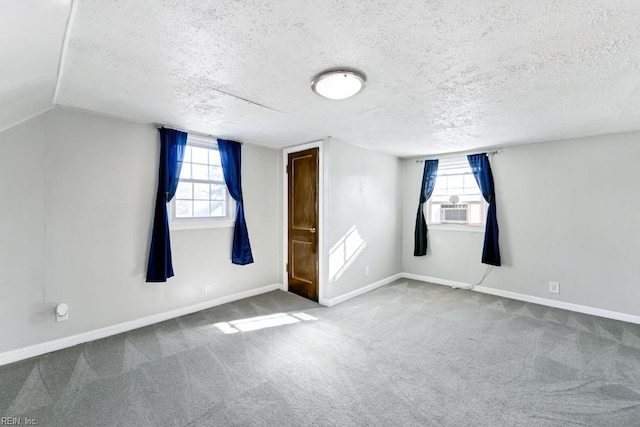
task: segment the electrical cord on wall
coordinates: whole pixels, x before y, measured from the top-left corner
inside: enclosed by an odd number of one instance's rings
[[[487,267],[484,274],[480,280],[476,283],[468,287],[464,287],[452,286],[453,289],[460,289],[471,290],[476,286],[480,286],[478,285],[482,284],[485,279],[489,274],[492,271],[493,267],[492,265],[487,265]]]
[[[487,265],[487,268],[483,276],[480,281],[472,285],[472,288],[476,286],[478,286],[483,283],[483,282],[490,272],[492,271],[493,267],[492,265]]]

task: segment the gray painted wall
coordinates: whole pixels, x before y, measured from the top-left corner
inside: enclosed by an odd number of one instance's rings
[[[637,188],[640,159],[640,133],[622,134],[510,147],[493,157],[491,161],[497,194],[500,241],[503,266],[493,270],[483,282],[484,286],[530,295],[631,314],[640,315],[640,267],[638,247],[640,240],[640,201]],[[403,265],[405,272],[468,283],[477,283],[486,270],[480,262],[484,233],[430,229],[429,234],[429,254],[424,257],[413,257],[413,232],[423,165],[411,160],[403,160]],[[562,292],[558,295],[547,292],[550,279],[560,281]]]
[[[0,205],[0,351],[16,348],[23,344],[42,341],[43,331],[38,327],[28,328],[21,325],[40,325],[45,317],[45,259],[46,246],[45,241],[46,195],[44,174],[45,162],[46,132],[46,117],[42,115],[23,124],[0,133],[0,183],[2,183],[2,201]],[[53,326],[51,319],[54,310],[49,304],[49,326]]]
[[[281,155],[277,151],[249,144],[243,147],[243,180],[247,219],[256,263],[245,268],[230,264],[231,228],[171,231],[176,276],[165,285],[144,283],[156,181],[158,152],[157,130],[150,126],[57,108],[0,134],[0,182],[4,182],[4,200],[0,208],[0,352],[104,327],[276,283],[282,278]],[[640,132],[511,147],[491,159],[497,188],[503,267],[494,269],[482,284],[489,287],[637,315],[640,269],[636,248],[640,238],[635,166],[640,162]],[[346,234],[354,229],[366,245],[338,278],[335,265],[327,268],[332,274],[323,298],[336,298],[401,271],[473,284],[481,278],[486,268],[480,261],[484,233],[430,229],[428,256],[413,258],[413,229],[423,166],[332,139],[325,143],[329,200],[327,212],[328,236],[326,259]],[[53,310],[59,301],[70,304],[70,321],[55,324]],[[561,281],[561,294],[547,293],[549,279]],[[212,285],[212,293],[204,296],[203,285]]]
[[[329,234],[327,249],[337,251],[346,250],[346,257],[328,255],[329,286],[324,298],[335,298],[400,272],[401,268],[401,184],[402,173],[401,162],[398,158],[376,152],[330,138],[325,147],[328,164],[329,184],[328,218]],[[348,256],[354,252],[352,248],[359,240],[358,235],[366,245],[357,256]],[[341,243],[343,238],[352,232],[345,244]],[[369,276],[365,276],[365,266],[369,266]],[[343,275],[335,274],[344,269]],[[344,264],[352,258],[353,262]]]
[[[240,267],[230,263],[232,228],[171,231],[175,276],[165,284],[149,284],[144,281],[155,195],[159,147],[157,131],[154,127],[62,109],[56,109],[0,134],[0,180],[4,185],[3,202],[0,209],[0,352],[124,322],[279,282],[281,243],[281,197],[278,184],[281,160],[278,151],[247,144],[243,148],[243,180],[246,215],[255,261],[252,265]],[[59,323],[54,322],[54,306],[62,301],[70,305],[70,320]],[[212,293],[204,296],[204,284],[212,285]]]

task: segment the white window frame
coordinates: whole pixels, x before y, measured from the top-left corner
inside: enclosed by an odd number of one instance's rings
[[[235,224],[235,219],[236,203],[229,193],[228,189],[225,184],[227,195],[227,215],[224,217],[206,217],[180,218],[176,217],[176,201],[177,197],[174,197],[169,204],[169,226],[170,230],[183,230],[233,227]],[[187,142],[188,146],[218,150],[218,145],[216,139],[207,138],[200,136],[188,135]]]
[[[460,231],[484,232],[486,223],[488,204],[481,195],[481,209],[483,214],[482,219],[482,223],[476,224],[435,223],[431,222],[433,195],[431,196],[425,205],[425,217],[429,229],[441,230]],[[466,156],[441,159],[439,160],[438,171],[438,176],[442,172],[452,169],[455,165],[459,165],[465,162],[468,164]]]

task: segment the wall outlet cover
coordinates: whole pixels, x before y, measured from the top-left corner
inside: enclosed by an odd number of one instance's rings
[[[67,304],[65,303],[60,303],[56,308],[56,322],[59,322],[68,320],[69,312],[69,308]]]
[[[549,284],[549,292],[559,294],[560,292],[560,283],[556,281],[550,281]]]

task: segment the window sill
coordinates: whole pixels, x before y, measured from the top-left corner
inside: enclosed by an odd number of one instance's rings
[[[231,219],[189,219],[187,220],[176,220],[170,221],[169,226],[170,231],[190,230],[203,229],[228,228],[234,227],[235,221]]]
[[[485,230],[485,225],[476,226],[459,224],[428,224],[428,230],[449,231],[468,232],[483,233]]]

